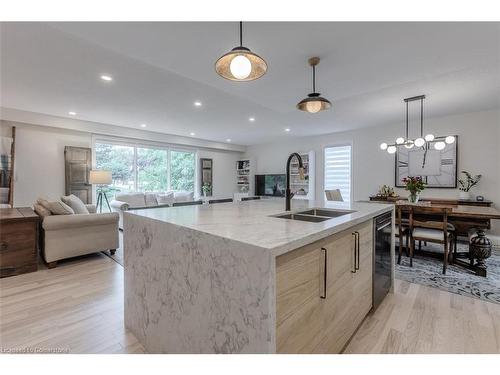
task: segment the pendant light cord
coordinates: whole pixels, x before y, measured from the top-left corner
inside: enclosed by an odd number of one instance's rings
[[[316,91],[315,86],[315,65],[313,65],[312,67],[313,73],[312,71],[313,83],[313,93],[317,92]]]
[[[421,109],[420,113],[421,121],[420,127],[421,133],[421,137],[423,137],[423,98],[421,98],[421,106],[420,110]]]
[[[241,20],[239,24],[240,28],[240,47],[242,47],[243,46],[242,41],[242,22]]]
[[[406,140],[408,140],[409,132],[409,122],[408,105],[408,101],[406,101]]]

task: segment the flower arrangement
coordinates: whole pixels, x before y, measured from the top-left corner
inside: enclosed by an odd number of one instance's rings
[[[211,184],[207,182],[203,184],[202,189],[203,192],[205,196],[210,192],[211,192]]]
[[[461,173],[465,175],[465,179],[459,179],[459,185],[460,185],[459,189],[460,191],[469,192],[471,188],[478,184],[482,176],[481,174],[473,176],[468,172],[466,171],[461,171]]]
[[[411,203],[415,203],[418,202],[420,192],[424,190],[425,188],[425,184],[422,179],[423,178],[419,176],[415,177],[409,176],[402,180],[405,185],[405,190],[409,191],[411,195],[407,198]]]

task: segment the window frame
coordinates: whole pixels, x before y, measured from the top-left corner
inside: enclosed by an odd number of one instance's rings
[[[96,143],[101,144],[106,144],[129,147],[132,147],[134,151],[133,163],[134,177],[134,190],[138,191],[137,151],[138,148],[147,148],[167,151],[167,190],[171,190],[171,151],[194,153],[194,178],[193,191],[196,196],[198,189],[198,179],[199,175],[198,166],[198,149],[190,147],[184,147],[179,145],[143,140],[115,137],[103,135],[93,134],[91,142],[92,152],[92,168],[96,168],[96,156],[95,147]],[[93,187],[93,194],[95,194],[95,187]]]
[[[325,155],[326,149],[330,148],[341,147],[345,147],[350,146],[350,174],[349,178],[350,188],[350,192],[349,201],[351,202],[353,201],[354,191],[353,178],[354,174],[353,165],[353,158],[354,160],[353,149],[354,149],[353,142],[343,142],[341,143],[330,144],[323,146],[322,159],[323,168],[322,169],[323,173],[322,190],[322,195],[324,200],[326,200],[325,194],[326,186],[326,160]],[[344,200],[346,200],[344,196]]]

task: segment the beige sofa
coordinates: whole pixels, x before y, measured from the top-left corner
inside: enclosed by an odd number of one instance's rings
[[[184,202],[192,202],[194,199],[194,193],[186,191],[170,191],[166,192],[152,192],[120,193],[116,194],[115,199],[110,202],[111,211],[118,213],[120,218],[119,221],[119,227],[123,229],[123,212],[132,209],[142,209],[164,207],[168,207],[173,205],[173,203]]]
[[[112,255],[119,246],[118,227],[119,215],[116,213],[106,213],[96,214],[96,209],[94,205],[86,205],[90,214],[55,215],[51,215],[42,210],[35,204],[34,207],[36,212],[42,217],[40,235],[40,244],[43,257],[49,268],[54,268],[59,260],[106,250],[110,250]]]

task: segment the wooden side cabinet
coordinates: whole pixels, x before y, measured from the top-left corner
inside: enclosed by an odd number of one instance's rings
[[[30,208],[25,207],[21,208],[0,208],[0,277],[12,276],[35,271],[37,270],[38,230],[39,216]]]
[[[276,261],[276,349],[277,353],[340,353],[346,345],[372,307],[373,247],[373,222],[370,220],[325,239],[278,257]]]

